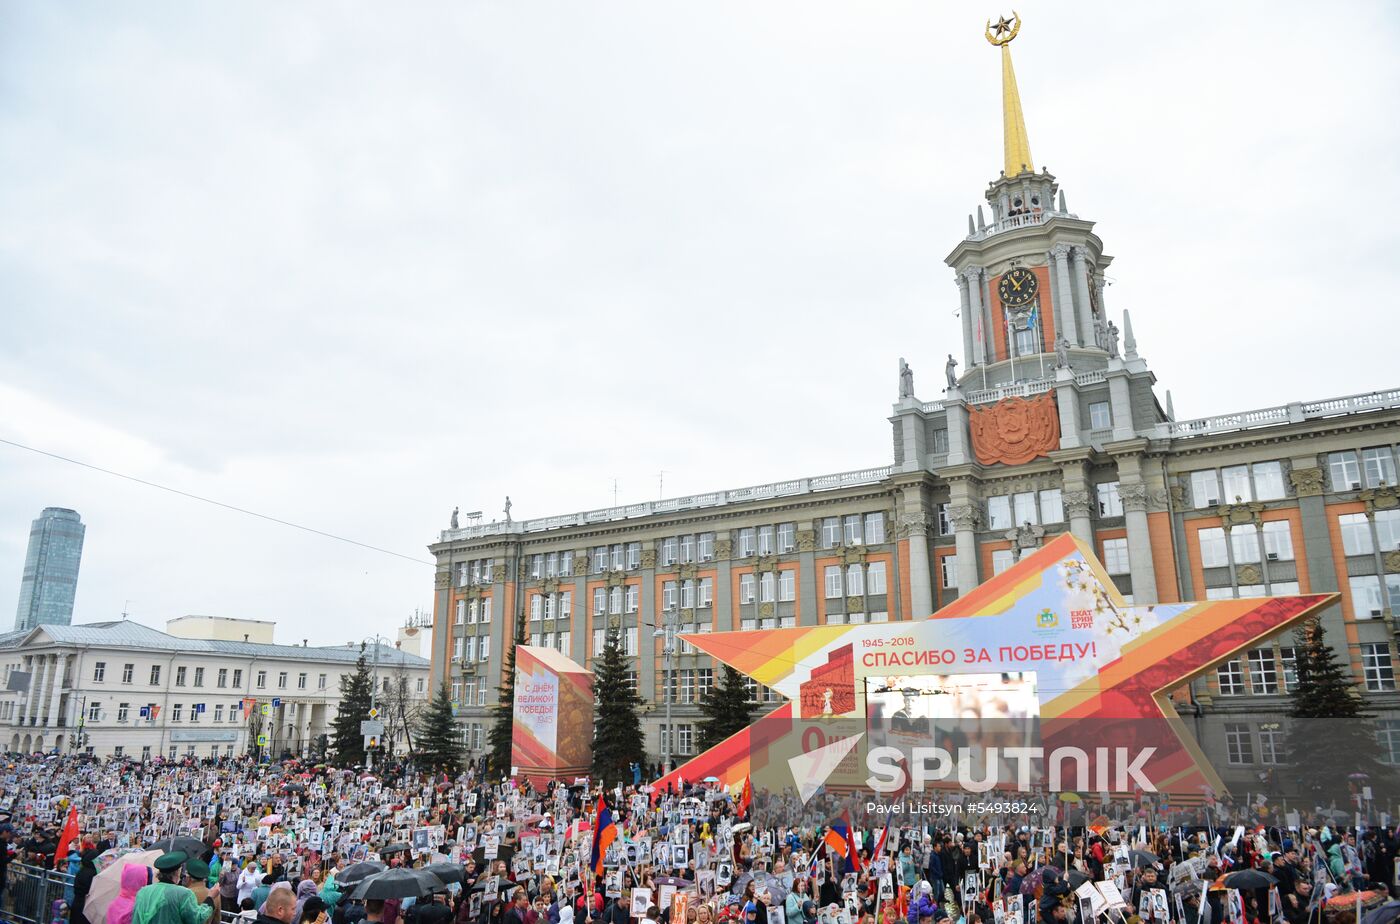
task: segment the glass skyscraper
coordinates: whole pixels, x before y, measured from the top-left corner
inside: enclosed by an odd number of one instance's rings
[[[23,572],[15,629],[29,629],[42,624],[71,624],[74,601],[85,531],[85,527],[76,511],[64,508],[45,508],[38,519],[33,520]]]

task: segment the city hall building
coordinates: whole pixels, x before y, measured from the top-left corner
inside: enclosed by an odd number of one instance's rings
[[[1105,273],[1111,262],[1093,222],[1070,211],[1058,180],[1032,161],[1008,46],[1020,24],[1001,22],[987,32],[1003,59],[1004,166],[948,257],[961,309],[961,357],[940,400],[920,400],[906,369],[890,417],[893,450],[871,446],[871,468],[523,521],[472,523],[442,532],[437,542],[432,677],[449,682],[471,748],[480,753],[516,620],[525,620],[530,643],[552,646],[585,665],[599,652],[607,629],[619,629],[642,698],[649,756],[695,754],[700,697],[715,680],[717,664],[680,643],[672,660],[673,738],[665,727],[666,660],[657,627],[693,632],[923,619],[1014,562],[1018,550],[1067,531],[1093,546],[1124,595],[1137,604],[1338,591],[1341,599],[1322,615],[1329,640],[1349,664],[1389,761],[1400,763],[1400,699],[1396,691],[1394,610],[1400,606],[1400,493],[1396,477],[1400,389],[1301,400],[1179,421],[1135,339],[1127,309],[1105,303]],[[1283,633],[1176,692],[1178,709],[1226,783],[1243,791],[1267,777],[1280,787],[1293,659],[1292,633]],[[776,693],[755,689],[758,700],[776,704]]]

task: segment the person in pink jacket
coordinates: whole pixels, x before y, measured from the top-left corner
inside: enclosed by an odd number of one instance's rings
[[[132,863],[124,865],[121,874],[119,895],[109,906],[106,913],[105,924],[131,924],[137,892],[150,883],[150,871],[147,867]]]

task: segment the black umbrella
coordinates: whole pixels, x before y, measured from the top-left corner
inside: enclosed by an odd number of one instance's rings
[[[1217,882],[1233,889],[1247,889],[1266,888],[1279,882],[1274,876],[1259,870],[1251,869],[1243,869],[1223,875]]]
[[[421,869],[395,868],[378,873],[361,881],[347,896],[352,900],[384,899],[417,897],[444,889],[445,885],[438,877]]]
[[[1153,867],[1159,865],[1159,858],[1152,852],[1140,849],[1134,849],[1129,851],[1129,858],[1134,868],[1138,868]]]
[[[1067,875],[1066,879],[1070,890],[1074,890],[1091,879],[1088,875],[1078,870],[1070,870]]]
[[[343,887],[352,886],[371,876],[387,870],[387,865],[378,861],[362,861],[351,865],[339,871],[335,876],[336,885]]]
[[[428,872],[435,876],[445,884],[461,883],[464,876],[465,868],[461,865],[451,862],[439,862],[429,864],[421,868],[423,872]]]
[[[160,850],[166,852],[183,852],[193,858],[199,858],[212,849],[200,839],[187,836],[174,836],[147,845],[147,850]]]
[[[404,842],[388,844],[379,851],[382,854],[408,851],[412,849],[412,845]]]

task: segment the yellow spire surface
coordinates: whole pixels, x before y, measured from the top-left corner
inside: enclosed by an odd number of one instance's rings
[[[995,25],[988,20],[986,31],[987,41],[1000,48],[1002,63],[1004,141],[1004,174],[1009,177],[1025,172],[1033,172],[1034,168],[1020,99],[1010,52],[1009,45],[1019,32],[1021,20],[1013,9],[1011,21],[1002,16]]]

